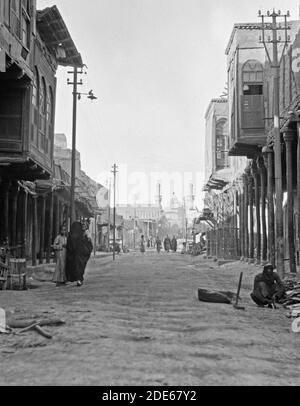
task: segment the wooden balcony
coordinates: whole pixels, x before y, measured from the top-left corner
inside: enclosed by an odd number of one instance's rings
[[[231,124],[231,136],[229,144],[229,156],[246,156],[251,159],[262,147],[266,145],[267,137],[266,138],[265,123],[264,100],[263,95],[241,95],[240,100],[239,113],[238,115],[239,119],[236,118],[237,114],[234,111],[231,116],[232,121]]]

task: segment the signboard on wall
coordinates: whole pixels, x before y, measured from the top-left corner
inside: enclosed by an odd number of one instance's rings
[[[96,199],[98,207],[103,209],[109,206],[109,192],[107,188],[102,187],[98,192],[96,196]]]

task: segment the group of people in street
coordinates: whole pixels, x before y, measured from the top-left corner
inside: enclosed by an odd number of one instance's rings
[[[177,249],[178,245],[177,240],[175,236],[173,236],[172,241],[168,236],[164,239],[163,243],[159,236],[157,236],[154,245],[154,246],[159,254],[162,250],[162,246],[164,246],[164,249],[168,254],[170,251],[177,252]],[[145,238],[142,234],[140,242],[140,251],[141,253],[145,253],[146,249],[145,248]],[[149,239],[147,245],[149,249]]]
[[[178,246],[176,237],[174,235],[172,239],[172,240],[167,236],[164,241],[164,249],[168,254],[171,251],[175,252],[173,253],[177,252],[177,246]]]
[[[64,286],[69,282],[76,282],[78,287],[81,287],[84,281],[84,275],[87,264],[93,250],[93,245],[89,234],[87,225],[86,223],[74,222],[71,227],[69,235],[67,237],[67,230],[65,226],[61,227],[59,235],[55,239],[53,247],[56,253],[56,266],[53,278],[53,282],[55,282],[57,287]]]

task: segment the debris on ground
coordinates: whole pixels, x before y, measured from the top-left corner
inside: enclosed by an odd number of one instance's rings
[[[284,300],[280,303],[285,307],[290,308],[290,306],[298,307],[297,305],[299,305],[299,309],[300,309],[300,283],[295,281],[291,279],[288,279],[283,282],[286,290],[286,296]]]
[[[4,309],[0,308],[0,333],[6,334],[4,333],[6,333],[6,313]]]
[[[292,331],[295,333],[300,333],[300,317],[299,317],[295,319],[292,324]]]
[[[235,293],[228,291],[221,291],[211,290],[200,288],[198,290],[198,297],[199,301],[215,303],[233,304],[231,303],[235,300],[236,300],[237,296]]]
[[[54,338],[53,337],[52,335],[45,331],[42,327],[47,326],[59,326],[65,324],[65,322],[59,319],[42,319],[38,321],[34,320],[17,320],[11,319],[7,321],[7,328],[12,334],[16,334],[19,335],[32,330],[36,331],[38,333],[45,338],[50,339]],[[17,332],[13,329],[19,329],[21,330]]]
[[[15,318],[11,317],[12,313],[6,318],[6,314],[5,310],[0,308],[0,333],[5,334],[10,334],[19,336],[27,332],[32,331],[36,331],[40,335],[47,339],[51,339],[54,337],[42,328],[46,326],[60,326],[66,323],[60,319],[55,318],[51,319],[35,319],[22,316]]]

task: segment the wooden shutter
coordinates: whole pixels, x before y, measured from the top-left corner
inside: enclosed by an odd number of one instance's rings
[[[262,129],[265,127],[264,120],[264,110],[263,95],[248,95],[246,96],[241,96],[241,100],[242,122],[242,129]]]

